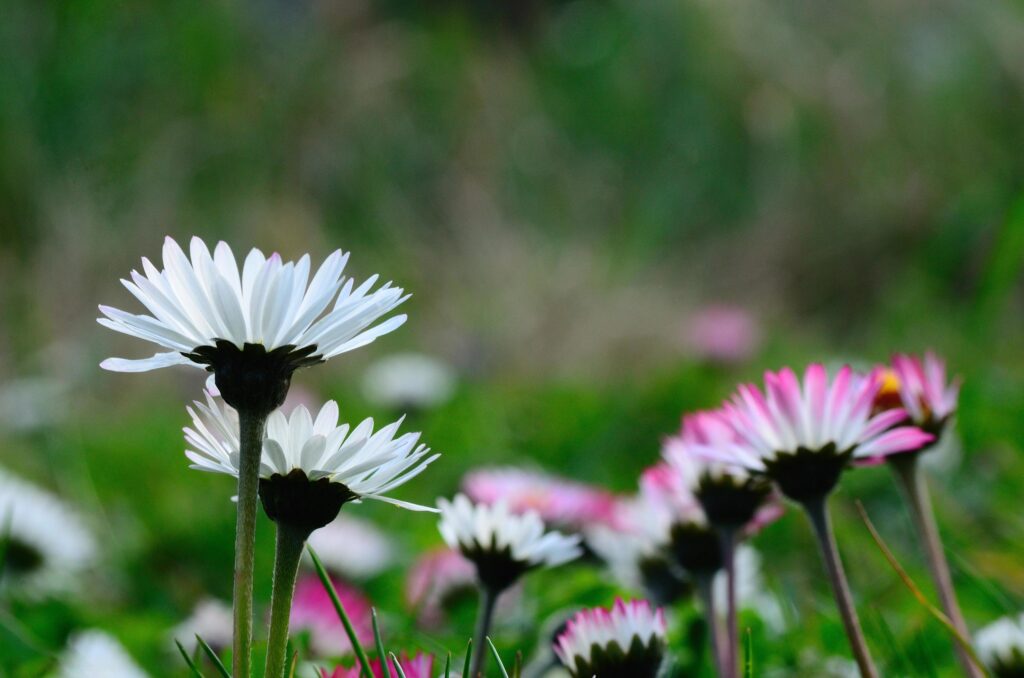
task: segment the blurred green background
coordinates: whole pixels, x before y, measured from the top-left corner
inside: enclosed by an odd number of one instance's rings
[[[318,397],[337,397],[348,419],[393,416],[368,402],[358,384],[368,364],[393,352],[414,350],[442,359],[459,374],[454,398],[407,420],[443,458],[398,495],[418,502],[454,492],[463,473],[481,463],[531,463],[628,493],[684,410],[715,405],[737,383],[784,364],[882,361],[894,350],[938,349],[965,380],[958,426],[962,453],[933,477],[937,506],[968,621],[975,628],[1024,604],[1024,522],[1019,506],[1024,372],[1021,267],[1024,257],[1024,6],[1020,2],[872,0],[846,5],[803,1],[679,0],[252,2],[6,0],[0,12],[0,213],[0,463],[85,508],[108,552],[86,600],[15,606],[10,613],[46,647],[57,651],[70,629],[97,625],[113,631],[155,676],[182,671],[167,645],[167,632],[205,595],[229,596],[233,520],[229,480],[189,471],[183,457],[184,403],[200,394],[201,375],[185,369],[129,376],[99,371],[102,357],[150,355],[149,347],[98,327],[96,304],[138,307],[118,283],[145,255],[157,260],[164,235],[227,239],[238,254],[252,247],[320,260],[337,247],[353,251],[348,271],[361,279],[376,272],[411,291],[408,325],[370,346],[295,378]],[[887,675],[957,676],[948,640],[887,567],[852,508],[860,497],[910,572],[931,592],[904,510],[885,469],[851,473],[835,502],[841,539],[870,640]],[[845,655],[845,645],[803,518],[793,512],[757,538],[769,583],[790,601],[797,625],[783,639],[754,638],[758,665],[798,676],[803,654]],[[692,331],[703,313],[724,305],[746,312],[758,335],[742,356],[714,360]],[[398,643],[430,648],[469,635],[468,626],[425,637],[404,621],[398,570],[368,585]],[[439,542],[432,519],[382,506],[351,507],[399,535],[408,555]],[[591,571],[573,581],[541,605],[610,601]],[[5,624],[0,630],[0,670],[9,671],[34,655]],[[269,598],[270,523],[260,524],[259,565]],[[501,649],[531,648],[536,629],[507,628]]]

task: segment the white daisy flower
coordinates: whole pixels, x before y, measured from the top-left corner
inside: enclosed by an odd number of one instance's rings
[[[163,271],[143,257],[144,276],[136,271],[123,284],[153,315],[137,315],[104,305],[99,307],[104,317],[97,320],[110,329],[155,343],[169,350],[139,361],[113,357],[100,363],[106,370],[137,372],[193,362],[215,373],[218,387],[228,402],[237,407],[245,407],[256,391],[280,388],[279,380],[285,380],[284,390],[267,397],[275,404],[257,403],[268,411],[280,405],[287,391],[287,380],[295,369],[326,360],[369,343],[405,323],[405,314],[374,324],[409,297],[389,282],[371,293],[376,274],[357,287],[342,274],[349,256],[338,250],[331,254],[310,279],[310,257],[306,254],[296,262],[283,262],[278,253],[266,258],[257,248],[250,251],[241,270],[228,244],[220,241],[212,254],[199,237],[191,238],[190,259],[170,236],[163,246]],[[252,372],[263,371],[266,383],[255,382]]]
[[[369,401],[379,406],[401,409],[421,409],[440,405],[451,397],[455,388],[455,377],[448,365],[432,357],[416,353],[401,353],[382,358],[369,366],[363,376],[362,389],[365,396]]]
[[[975,647],[980,659],[996,678],[1011,678],[1024,675],[1024,614],[1015,617],[1005,616],[978,631],[975,637]]]
[[[3,549],[3,566],[0,570],[0,589],[9,589],[30,594],[39,594],[64,592],[74,589],[78,576],[96,561],[97,549],[94,537],[82,520],[79,512],[66,505],[52,494],[0,469],[0,541],[5,542]]]
[[[94,629],[75,634],[70,640],[67,648],[60,659],[59,678],[144,678],[148,675],[139,667],[117,640],[106,632]]]
[[[567,622],[565,631],[556,639],[554,649],[559,659],[575,678],[617,678],[623,676],[634,678],[654,678],[659,673],[665,650],[666,624],[663,609],[655,609],[645,600],[626,602],[618,599],[610,610],[599,608],[582,610]]]
[[[536,512],[530,511],[514,515],[503,502],[490,505],[472,503],[465,495],[459,494],[451,501],[439,498],[438,505],[441,515],[439,530],[446,543],[451,547],[459,550],[476,565],[478,577],[483,585],[492,591],[499,592],[507,588],[525,572],[538,567],[553,567],[573,560],[582,555],[580,535],[567,536],[555,531],[545,531],[544,523]]]
[[[385,569],[395,560],[395,545],[391,539],[369,522],[341,514],[336,519],[311,535],[309,542],[327,569],[346,578],[363,579],[376,575]],[[358,544],[359,548],[353,549],[352,544]]]
[[[333,520],[344,502],[374,499],[412,510],[434,511],[429,508],[394,499],[385,494],[416,476],[439,456],[418,441],[420,433],[408,433],[395,438],[401,419],[373,433],[374,421],[368,418],[353,429],[347,424],[338,424],[338,405],[329,400],[314,418],[304,406],[296,406],[288,418],[278,409],[268,418],[260,468],[260,492],[264,507],[271,518],[304,524],[315,530]],[[185,438],[191,448],[185,451],[194,469],[222,473],[237,477],[239,460],[237,413],[207,392],[205,403],[196,401],[188,410],[195,426],[184,428]]]
[[[233,623],[232,608],[230,604],[214,598],[199,600],[190,616],[173,629],[171,633],[171,647],[175,648],[174,641],[179,642],[190,653],[194,651],[197,645],[196,635],[200,636],[212,649],[219,650],[231,646],[233,631]]]

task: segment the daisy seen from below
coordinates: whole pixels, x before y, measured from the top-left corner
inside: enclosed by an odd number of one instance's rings
[[[83,573],[96,562],[98,549],[94,535],[81,518],[81,512],[69,506],[49,492],[0,469],[0,544],[4,553],[0,570],[0,589],[31,597],[75,591]]]
[[[310,257],[306,254],[296,262],[286,262],[276,253],[267,258],[256,248],[249,252],[240,268],[230,246],[220,241],[212,253],[200,237],[190,239],[190,256],[169,236],[163,244],[163,270],[143,257],[143,274],[135,270],[123,284],[150,313],[140,315],[101,305],[99,323],[113,330],[156,344],[167,350],[141,360],[110,358],[100,363],[105,370],[138,372],[191,363],[211,371],[219,392],[241,415],[238,425],[240,443],[234,577],[234,622],[233,675],[249,675],[253,609],[252,596],[258,469],[266,417],[285,401],[293,372],[367,344],[405,323],[404,314],[378,322],[406,299],[402,289],[386,284],[372,292],[377,275],[356,287],[353,280],[342,275],[349,256],[338,250],[329,255],[310,280]]]
[[[974,643],[978,656],[995,678],[1021,678],[1024,674],[1024,615],[1003,617],[981,629],[975,636]]]
[[[960,379],[948,380],[945,362],[930,350],[921,357],[905,354],[894,355],[888,368],[883,367],[883,385],[875,399],[875,410],[882,411],[892,408],[903,408],[912,423],[935,436],[937,441],[946,431],[957,410]],[[936,446],[927,445],[918,450],[886,458],[910,511],[918,537],[925,553],[931,576],[939,596],[943,611],[963,637],[969,636],[966,622],[960,609],[934,512],[927,480],[921,465],[921,455]],[[981,675],[967,651],[958,643],[953,644],[962,668],[969,677],[977,678]]]
[[[709,459],[737,466],[772,479],[786,497],[800,504],[806,510],[820,547],[852,650],[863,677],[878,677],[863,636],[831,526],[826,500],[845,470],[854,464],[876,464],[889,455],[916,450],[933,441],[933,436],[913,426],[898,426],[907,416],[900,407],[875,413],[872,406],[882,385],[882,371],[875,370],[865,376],[844,365],[831,380],[822,364],[812,364],[806,369],[802,382],[790,368],[765,373],[765,391],[752,384],[742,385],[721,411],[737,434],[736,442],[706,450]]]
[[[664,658],[666,643],[666,624],[663,610],[654,608],[645,600],[625,602],[618,598],[611,609],[595,608],[581,611],[569,620],[564,631],[556,640],[554,649],[557,656],[574,678],[619,678],[625,676],[632,678],[654,678],[658,673]]]
[[[439,530],[445,542],[452,548],[458,550],[475,565],[480,591],[481,604],[477,622],[470,675],[475,675],[483,669],[486,645],[497,597],[528,571],[541,567],[552,567],[572,561],[582,555],[579,535],[568,536],[555,531],[547,531],[539,515],[532,511],[514,515],[502,501],[492,505],[472,503],[466,495],[458,494],[453,500],[439,499],[440,519]]]
[[[267,676],[283,676],[289,614],[299,562],[306,541],[312,532],[334,520],[344,503],[373,499],[417,511],[435,511],[429,508],[391,498],[386,494],[419,474],[439,456],[419,442],[419,432],[396,436],[401,419],[374,432],[374,421],[368,418],[354,428],[338,422],[338,405],[329,400],[314,417],[304,406],[296,406],[288,417],[276,410],[268,419],[260,468],[259,495],[265,511],[277,526],[277,546],[267,666]],[[185,437],[191,448],[185,452],[195,469],[237,475],[239,457],[233,432],[234,412],[208,393],[205,402],[196,402],[189,410],[194,426],[185,430]]]

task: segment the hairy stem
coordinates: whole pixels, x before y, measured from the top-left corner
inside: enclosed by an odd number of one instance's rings
[[[484,670],[488,650],[486,639],[489,635],[498,593],[488,586],[481,584],[480,589],[480,604],[473,641],[473,654],[468,678],[475,678]]]
[[[827,509],[827,495],[803,504],[811,523],[819,544],[837,604],[854,657],[863,678],[878,678],[879,674],[872,661],[855,608],[832,528],[830,516]]]
[[[726,677],[725,671],[724,652],[722,645],[722,637],[720,621],[718,617],[717,608],[714,598],[714,573],[701,573],[695,575],[698,593],[704,613],[705,620],[708,628],[709,638],[716,675]]]
[[[969,632],[959,606],[935,517],[925,476],[921,471],[918,462],[919,456],[916,452],[892,456],[890,464],[910,510],[915,527],[925,552],[930,572],[940,600],[943,611],[963,638],[970,638]],[[972,678],[980,678],[980,673],[968,654],[958,643],[954,643],[958,659],[966,675]]]
[[[724,675],[728,678],[736,678],[738,663],[738,621],[736,591],[736,560],[737,530],[733,528],[723,528],[720,532],[723,554],[723,562],[726,578],[726,618],[727,622],[726,638],[723,656],[723,667]]]
[[[287,648],[291,608],[298,568],[304,546],[309,533],[280,522],[277,526],[276,553],[273,581],[271,613],[266,661],[265,678],[283,678],[286,670]]]
[[[251,412],[239,411],[240,437],[240,453],[236,526],[233,595],[234,615],[233,638],[233,678],[251,678],[251,654],[253,615],[253,579],[255,532],[258,497],[259,467],[266,421],[266,415]]]

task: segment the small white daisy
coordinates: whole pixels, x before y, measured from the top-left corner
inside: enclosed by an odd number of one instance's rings
[[[459,494],[451,501],[439,499],[438,504],[441,514],[439,530],[446,543],[451,547],[459,550],[476,565],[480,582],[491,591],[500,592],[507,588],[525,572],[538,567],[553,567],[573,560],[581,556],[580,535],[567,536],[555,531],[545,531],[544,523],[537,513],[530,511],[514,515],[503,502],[490,505],[474,504],[464,495]]]
[[[97,549],[94,537],[81,518],[80,512],[66,505],[52,494],[0,469],[0,541],[6,541],[4,547],[3,566],[0,570],[0,589],[10,589],[31,595],[69,591],[74,589],[79,576],[96,561]]]
[[[401,409],[424,409],[442,404],[452,396],[455,388],[455,376],[450,367],[441,361],[426,355],[414,353],[403,353],[389,356],[376,361],[367,368],[362,380],[362,390],[368,401],[380,406]]]
[[[599,608],[583,610],[570,619],[565,630],[555,641],[555,653],[574,678],[617,678],[627,676],[631,678],[653,678],[659,673],[665,650],[666,623],[663,610],[654,608],[645,600],[626,602],[619,599],[610,610]]]
[[[996,678],[1014,678],[1024,675],[1024,614],[1014,617],[1003,617],[981,629],[975,636],[975,647],[979,657]]]
[[[363,579],[376,575],[385,569],[393,562],[395,555],[395,546],[392,540],[368,521],[357,519],[343,513],[330,523],[312,534],[309,542],[327,569],[346,578]],[[352,544],[358,544],[360,548],[353,548]]]
[[[59,678],[146,678],[147,674],[139,667],[117,640],[106,632],[94,629],[80,632],[72,636],[60,660]]]
[[[214,598],[207,598],[199,601],[194,608],[192,614],[172,630],[171,637],[171,647],[175,648],[174,641],[180,642],[183,647],[191,653],[197,645],[196,635],[200,636],[212,649],[219,650],[231,646],[233,623],[232,608],[230,604]]]
[[[170,350],[139,361],[111,357],[100,365],[106,369],[125,372],[141,372],[173,365],[195,363],[215,373],[218,387],[228,402],[241,408],[263,388],[275,390],[269,403],[257,403],[268,411],[279,406],[288,390],[285,382],[281,393],[279,380],[287,380],[296,368],[320,362],[369,343],[403,324],[407,316],[399,315],[373,325],[407,298],[402,289],[386,284],[371,293],[378,276],[373,276],[357,287],[342,274],[349,256],[338,250],[331,254],[310,279],[310,257],[306,254],[296,262],[283,262],[278,253],[266,258],[257,248],[250,251],[241,270],[228,244],[220,242],[212,254],[200,237],[191,238],[190,259],[170,236],[163,245],[163,271],[143,257],[143,275],[133,270],[131,281],[121,281],[152,315],[137,315],[107,306],[99,306],[104,317],[97,320],[110,329],[155,343]],[[266,382],[254,389],[252,372],[263,372]]]
[[[408,433],[395,438],[401,419],[373,433],[374,421],[368,418],[353,429],[347,424],[338,424],[338,405],[329,400],[314,418],[304,406],[297,406],[288,418],[280,411],[274,411],[268,419],[260,467],[260,495],[270,518],[307,522],[312,530],[333,520],[343,503],[374,499],[412,510],[431,511],[435,510],[395,499],[385,494],[416,476],[439,456],[418,441],[420,433]],[[205,403],[196,401],[188,410],[194,425],[184,429],[186,441],[190,446],[186,453],[194,469],[222,473],[237,477],[239,458],[237,413],[207,392]]]

